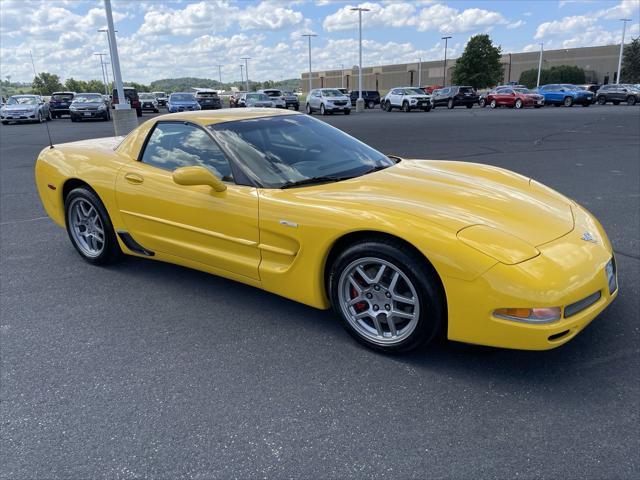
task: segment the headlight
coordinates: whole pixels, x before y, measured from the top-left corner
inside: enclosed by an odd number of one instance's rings
[[[99,105],[97,109],[99,111],[105,110],[106,108],[106,106],[104,105]]]
[[[417,100],[413,98],[409,101],[411,101],[411,103],[416,103],[417,101]]]
[[[547,323],[559,320],[561,317],[561,307],[545,307],[543,308],[504,308],[493,311],[494,316],[499,318],[516,321],[532,323]]]
[[[73,105],[70,106],[70,111],[75,111],[77,110],[77,106]]]

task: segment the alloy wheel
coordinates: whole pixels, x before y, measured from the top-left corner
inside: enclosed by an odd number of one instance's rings
[[[68,207],[68,222],[70,231],[74,241],[83,254],[91,258],[98,257],[102,252],[105,246],[105,232],[103,223],[97,209],[86,198],[75,198]]]
[[[338,284],[338,293],[341,310],[351,326],[357,333],[368,341],[378,345],[386,346],[400,343],[412,334],[418,324],[420,316],[420,304],[416,288],[408,277],[399,267],[388,261],[373,257],[365,257],[353,261],[341,273]]]

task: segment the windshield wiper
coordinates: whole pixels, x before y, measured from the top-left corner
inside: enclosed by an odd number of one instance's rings
[[[286,189],[301,186],[319,183],[323,183],[336,182],[354,177],[344,177],[322,176],[316,176],[318,177],[313,177],[296,181],[290,181],[283,184],[279,189]]]
[[[389,168],[389,167],[393,165],[379,165],[374,167],[362,173],[361,175],[365,175]]]

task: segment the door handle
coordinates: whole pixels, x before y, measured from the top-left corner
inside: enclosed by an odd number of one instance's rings
[[[126,181],[132,184],[141,184],[144,182],[144,178],[140,175],[133,173],[125,173],[124,177]]]

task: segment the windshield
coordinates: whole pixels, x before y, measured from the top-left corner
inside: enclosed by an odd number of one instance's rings
[[[156,98],[163,98],[167,95],[163,92],[153,92],[153,94],[154,94]]]
[[[170,99],[171,102],[184,102],[195,101],[195,97],[191,94],[184,93],[180,93],[178,94],[171,94]]]
[[[375,169],[388,167],[397,163],[381,153],[326,123],[303,115],[284,115],[275,117],[268,117],[220,123],[209,127],[217,139],[238,164],[244,167],[248,175],[265,188],[279,188],[289,183],[307,180],[318,177],[335,179],[360,176]]]
[[[74,99],[74,95],[70,93],[66,94],[53,94],[51,98],[54,100],[59,101],[69,101],[73,99]]]
[[[24,105],[33,105],[38,104],[36,97],[32,97],[30,96],[28,97],[10,97],[7,103],[9,105],[15,105],[19,104]]]
[[[405,90],[405,95],[425,95],[425,93],[423,90],[416,88],[408,88],[406,89]]]
[[[322,95],[325,97],[340,97],[344,96],[344,94],[338,90],[330,89],[332,90],[324,90],[322,91]]]
[[[100,103],[104,101],[102,95],[98,94],[79,94],[74,98],[74,102],[85,103]]]
[[[530,89],[525,88],[514,88],[515,92],[522,94],[527,94],[534,93],[529,90]]]
[[[267,96],[263,94],[247,94],[246,97],[248,99],[257,100],[259,101],[268,100]]]
[[[150,100],[154,100],[156,97],[152,94],[146,93],[143,93],[139,94],[139,99]]]
[[[197,95],[199,97],[205,97],[209,98],[212,97],[216,97],[219,95],[215,92],[198,92]]]

